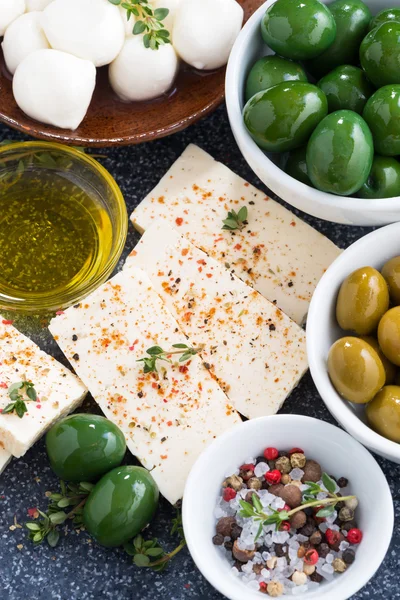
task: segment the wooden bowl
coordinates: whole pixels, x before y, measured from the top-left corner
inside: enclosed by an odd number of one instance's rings
[[[183,129],[213,111],[224,100],[225,67],[212,72],[201,72],[185,66],[180,71],[173,90],[167,95],[150,102],[136,103],[124,103],[115,95],[108,82],[107,66],[98,70],[96,89],[86,117],[76,131],[64,130],[32,120],[19,109],[14,99],[12,91],[12,79],[5,66],[2,52],[0,52],[0,121],[11,127],[36,138],[86,147],[99,146],[111,146],[135,144],[167,136]],[[249,18],[264,0],[238,0],[245,10],[245,21]]]

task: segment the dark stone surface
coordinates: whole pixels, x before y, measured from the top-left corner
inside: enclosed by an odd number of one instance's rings
[[[42,440],[21,459],[12,463],[0,478],[0,600],[7,600],[154,600],[219,600],[223,597],[212,589],[197,570],[186,550],[181,553],[164,573],[158,574],[132,566],[129,557],[120,551],[104,549],[91,542],[86,533],[69,533],[55,550],[45,544],[35,548],[27,541],[24,529],[10,530],[15,518],[19,524],[27,520],[27,509],[31,507],[46,507],[45,491],[56,487],[57,481],[48,464]],[[243,159],[232,137],[224,107],[221,107],[213,116],[172,137],[140,146],[101,150],[106,158],[103,164],[110,170],[121,187],[126,199],[129,211],[149,192],[168,168],[190,142],[196,143],[256,186],[263,187]],[[354,596],[354,600],[382,599],[387,600],[400,599],[398,576],[400,565],[400,536],[396,525],[392,544],[385,561],[378,573],[364,589]],[[281,412],[303,414],[334,422],[317,393],[309,375],[305,375],[301,384],[286,402]],[[328,223],[303,215],[304,219],[344,248],[368,232],[368,228],[354,228]],[[157,537],[169,549],[174,548],[174,539],[168,534],[174,510],[163,500],[157,516],[148,533]],[[397,520],[399,516],[400,466],[378,459],[388,479],[394,498]],[[44,331],[36,336],[41,346],[61,359],[55,345]],[[17,134],[1,126],[0,138],[18,138]],[[137,235],[130,226],[127,251],[134,245]]]

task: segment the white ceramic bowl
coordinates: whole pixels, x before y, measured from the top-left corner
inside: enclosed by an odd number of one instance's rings
[[[337,339],[346,335],[338,326],[335,315],[336,299],[340,286],[345,278],[352,272],[358,268],[366,266],[372,266],[380,270],[384,263],[391,258],[400,254],[400,223],[395,223],[367,235],[349,247],[333,262],[319,282],[311,302],[307,320],[307,350],[311,374],[315,384],[328,409],[347,431],[366,446],[378,454],[396,463],[400,463],[400,444],[388,440],[368,427],[365,419],[363,406],[352,404],[342,399],[336,391],[329,378],[327,370],[327,357],[331,346]]]
[[[238,37],[231,53],[226,74],[226,101],[231,127],[239,147],[245,159],[262,182],[276,194],[291,205],[311,215],[334,222],[355,225],[383,225],[400,220],[400,197],[376,200],[370,200],[338,196],[322,192],[297,181],[283,171],[275,162],[279,155],[265,154],[256,144],[248,133],[243,123],[242,112],[244,105],[244,90],[247,74],[257,59],[272,52],[263,42],[260,31],[261,20],[267,8],[277,0],[269,0],[258,9],[245,25]],[[389,5],[386,0],[365,0],[373,15]]]
[[[342,430],[322,421],[298,415],[277,415],[251,420],[241,424],[219,437],[199,458],[190,473],[185,489],[183,505],[183,524],[190,553],[201,572],[216,589],[231,600],[260,600],[264,597],[260,592],[251,590],[233,574],[230,566],[218,548],[213,545],[212,538],[215,534],[214,510],[223,479],[233,472],[250,456],[258,457],[267,445],[283,449],[300,446],[308,456],[318,460],[325,471],[333,475],[347,477],[350,482],[350,490],[358,497],[360,504],[357,520],[364,535],[354,563],[347,571],[331,582],[321,584],[319,589],[300,595],[303,600],[346,600],[364,586],[377,570],[384,558],[390,542],[393,528],[393,504],[388,484],[378,464],[366,449]]]

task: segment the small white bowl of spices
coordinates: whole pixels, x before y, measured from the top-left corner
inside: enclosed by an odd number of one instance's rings
[[[394,517],[392,498],[388,484],[378,464],[366,449],[342,430],[323,421],[296,415],[277,415],[246,421],[219,437],[199,458],[191,472],[186,485],[183,504],[183,523],[188,547],[197,566],[210,583],[230,600],[259,600],[263,597],[284,597],[298,596],[307,600],[347,600],[367,583],[382,563],[392,536]]]

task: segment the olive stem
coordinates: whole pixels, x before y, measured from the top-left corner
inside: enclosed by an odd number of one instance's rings
[[[167,554],[162,558],[156,561],[149,564],[148,566],[152,568],[156,566],[158,566],[170,561],[173,557],[177,555],[186,545],[186,541],[184,540],[183,540],[178,547],[173,550],[172,552]]]

